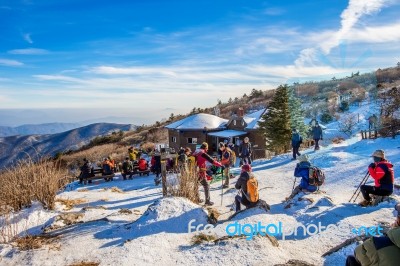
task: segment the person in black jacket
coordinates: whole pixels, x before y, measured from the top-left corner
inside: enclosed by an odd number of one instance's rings
[[[80,167],[81,172],[80,176],[80,180],[79,184],[82,184],[82,181],[86,186],[87,182],[87,178],[91,177],[91,170],[92,168],[89,161],[85,158],[83,160],[84,164]]]
[[[247,181],[249,180],[251,172],[251,166],[248,164],[244,164],[246,165],[243,165],[241,169],[242,169],[240,176],[236,184],[235,183],[235,188],[241,191],[242,196],[238,195],[235,198],[236,212],[241,210],[241,204],[243,204],[247,208],[255,206],[258,203],[254,202],[255,203],[251,202],[247,199]]]

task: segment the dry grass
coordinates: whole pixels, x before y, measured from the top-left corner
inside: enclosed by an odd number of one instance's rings
[[[58,237],[50,236],[42,236],[44,235],[33,236],[27,235],[29,236],[20,237],[16,238],[14,242],[16,247],[17,247],[21,250],[28,250],[37,249],[41,248],[46,245],[54,245],[58,239]]]
[[[111,190],[111,192],[120,193],[126,193],[124,191],[117,187],[113,187],[109,190]]]
[[[132,214],[132,211],[128,209],[120,209],[119,212],[121,214],[126,214],[127,215]]]
[[[193,245],[197,245],[201,244],[205,242],[213,242],[217,240],[217,237],[214,235],[208,235],[203,233],[199,233],[199,234],[194,235],[191,240],[191,244]]]
[[[87,192],[90,190],[86,188],[81,189],[77,190],[79,192]]]
[[[342,137],[335,137],[332,139],[332,143],[337,144],[338,144],[342,143],[345,139]]]
[[[70,210],[77,205],[84,203],[88,202],[87,201],[83,199],[66,199],[58,198],[54,201],[57,202],[58,202],[64,205],[65,205],[65,210]]]
[[[80,261],[82,262],[78,262],[68,265],[71,266],[96,266],[100,265],[100,262],[94,262],[84,261]]]
[[[183,197],[188,199],[196,204],[200,202],[198,187],[198,173],[194,166],[187,170],[181,169],[178,175],[178,185],[167,184],[167,194],[171,196],[178,197]]]
[[[0,205],[2,210],[4,206],[9,206],[15,211],[21,210],[22,208],[31,206],[33,201],[38,201],[47,209],[53,209],[55,200],[56,193],[68,183],[68,178],[66,169],[61,168],[59,165],[53,162],[42,160],[35,164],[31,159],[27,161],[20,161],[15,167],[4,170],[0,175],[0,192],[1,198]]]

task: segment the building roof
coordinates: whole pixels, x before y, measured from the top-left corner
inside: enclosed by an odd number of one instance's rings
[[[252,113],[248,114],[245,116],[243,118],[247,124],[247,126],[245,129],[245,130],[258,129],[258,123],[256,122],[260,121],[261,117],[264,113],[266,110],[266,108],[264,108],[260,110]]]
[[[224,138],[236,137],[237,136],[246,135],[247,133],[248,132],[233,130],[224,130],[220,131],[208,133],[209,136],[214,136]]]
[[[224,129],[228,121],[227,119],[220,118],[220,117],[208,114],[203,113],[199,113],[191,116],[189,116],[183,119],[170,124],[165,127],[169,129],[186,130],[194,130],[199,129],[203,130],[206,126],[207,130],[214,129]]]

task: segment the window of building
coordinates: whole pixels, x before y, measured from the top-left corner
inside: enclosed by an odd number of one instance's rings
[[[172,138],[171,136],[171,141],[175,143],[177,142],[177,138],[173,136]]]
[[[236,125],[236,120],[233,120],[233,123],[235,127]]]
[[[188,143],[191,144],[197,144],[197,138],[188,138]]]

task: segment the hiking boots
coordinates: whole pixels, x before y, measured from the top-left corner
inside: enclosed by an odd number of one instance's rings
[[[225,184],[221,187],[224,188],[229,188],[229,185]]]
[[[358,204],[361,205],[359,206],[366,207],[371,205],[371,201],[369,200],[364,200]]]
[[[214,205],[214,203],[210,201],[206,201],[205,204],[206,206],[210,206]]]

